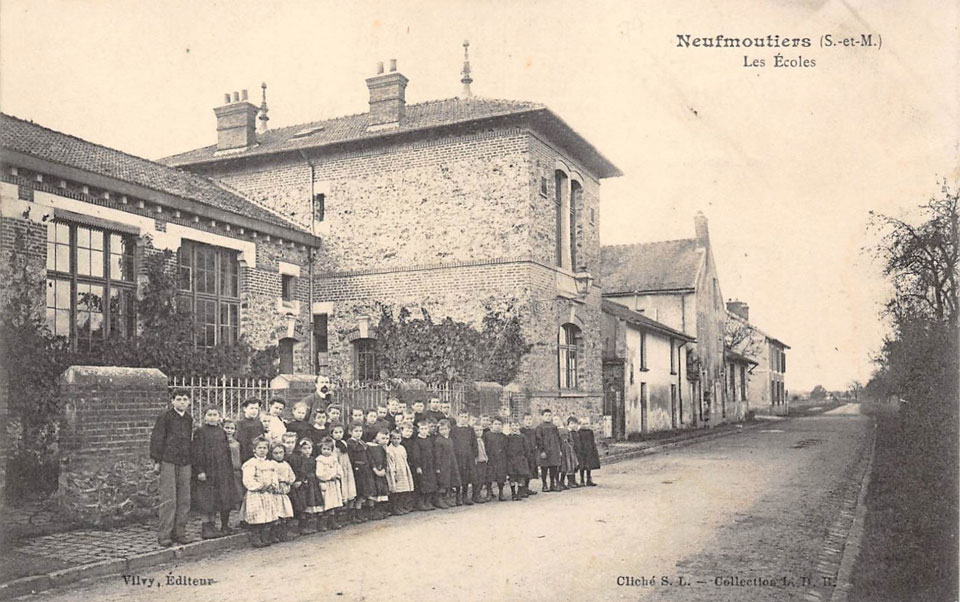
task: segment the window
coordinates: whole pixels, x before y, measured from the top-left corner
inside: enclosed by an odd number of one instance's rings
[[[647,336],[645,331],[641,331],[640,336],[640,370],[644,371],[648,370],[647,361]]]
[[[579,266],[578,261],[576,240],[577,236],[576,228],[577,222],[577,213],[581,198],[582,188],[579,182],[572,180],[571,185],[569,203],[569,226],[568,224],[569,235],[570,270],[574,271],[578,271]]]
[[[740,387],[741,401],[747,401],[746,378],[746,374],[747,370],[745,366],[740,366]]]
[[[314,195],[314,213],[316,221],[320,222],[324,221],[325,215],[325,193],[319,193]]]
[[[295,276],[287,274],[281,274],[281,297],[284,302],[290,302],[294,301],[296,290],[296,280]]]
[[[540,182],[540,195],[544,197],[548,197],[548,182],[546,177],[541,177]]]
[[[634,364],[631,360],[630,365],[629,380],[629,384],[632,385],[635,383],[635,377]]]
[[[582,354],[582,340],[580,328],[573,324],[565,324],[560,328],[559,339],[559,388],[564,389],[578,389],[578,362]]]
[[[315,359],[315,372],[320,373],[321,365],[319,354],[328,352],[328,314],[314,314],[313,319],[314,361]]]
[[[355,366],[354,375],[356,380],[361,381],[370,381],[379,379],[379,373],[377,365],[376,350],[376,339],[362,338],[354,341],[355,357]]]
[[[555,206],[556,216],[555,220],[556,240],[555,258],[557,267],[564,267],[565,259],[565,247],[566,243],[564,234],[566,229],[565,223],[567,210],[564,206],[568,201],[567,196],[567,175],[558,169],[555,173]]]
[[[729,372],[729,382],[731,397],[731,399],[735,401],[738,399],[737,394],[737,382],[736,384],[737,366],[731,364]]]
[[[46,321],[53,335],[68,337],[73,348],[80,351],[97,351],[102,349],[103,341],[111,336],[131,336],[135,330],[134,302],[135,296],[134,266],[135,244],[133,236],[78,224],[56,221],[48,224],[47,243]]]
[[[670,350],[670,374],[673,375],[677,374],[676,357],[679,350],[675,348],[675,343],[673,338],[669,338]]]
[[[781,362],[780,371],[784,373],[786,372],[786,356],[785,351],[781,351]]]
[[[236,251],[195,242],[184,240],[179,251],[178,261],[179,271],[179,288],[193,318],[195,329],[195,344],[199,347],[212,347],[218,345],[231,345],[237,342],[239,334],[239,264]]]

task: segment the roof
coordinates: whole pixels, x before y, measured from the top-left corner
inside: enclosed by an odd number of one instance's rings
[[[235,214],[300,232],[305,232],[301,227],[202,176],[122,152],[9,115],[0,113],[0,147],[41,159],[190,200]]]
[[[734,351],[726,347],[724,353],[727,360],[741,363],[745,363],[749,364],[758,365],[758,362],[744,355]]]
[[[730,319],[734,319],[747,325],[751,329],[764,337],[770,341],[778,344],[789,350],[791,347],[779,339],[769,334],[755,325],[755,324],[728,310],[726,315]]]
[[[449,126],[462,125],[499,118],[523,117],[547,129],[552,129],[565,144],[582,155],[586,166],[592,169],[601,178],[618,176],[623,174],[594,147],[542,103],[471,97],[467,98],[453,98],[406,105],[404,116],[395,127],[371,127],[371,116],[369,112],[273,129],[258,134],[258,144],[242,151],[217,154],[216,144],[163,158],[160,162],[175,166],[193,165],[239,158],[254,157],[390,137]]]
[[[682,239],[678,240],[636,244],[604,246],[601,249],[601,276],[605,294],[628,293],[651,291],[693,291],[696,287],[696,280],[705,252],[696,239]]]
[[[691,342],[697,339],[652,319],[640,313],[612,301],[603,298],[601,308],[603,312],[612,315],[633,325],[642,328],[658,331],[665,334]]]

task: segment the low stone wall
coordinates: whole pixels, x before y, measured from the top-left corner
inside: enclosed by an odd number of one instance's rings
[[[61,375],[60,385],[63,413],[60,441],[61,461],[57,501],[68,517],[91,525],[107,526],[155,516],[158,480],[149,457],[149,440],[156,418],[169,404],[167,376],[155,369],[81,366],[72,366]]]

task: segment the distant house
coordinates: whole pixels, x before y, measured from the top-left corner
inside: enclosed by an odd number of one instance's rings
[[[726,314],[710,244],[707,219],[701,212],[694,218],[696,238],[639,244],[604,246],[601,250],[602,282],[604,299],[641,313],[646,317],[687,335],[697,343],[683,347],[685,372],[684,395],[692,404],[690,419],[694,425],[736,419],[736,412],[728,412],[725,380],[724,331]]]
[[[752,370],[759,362],[728,348],[725,352],[727,383],[726,393],[729,404],[737,418],[743,418],[750,409],[750,383],[752,379]]]
[[[777,414],[785,414],[788,409],[788,392],[785,385],[787,365],[786,350],[790,349],[789,345],[763,331],[749,321],[749,306],[741,301],[729,301],[727,305],[729,325],[728,332],[739,332],[734,343],[734,351],[753,361],[755,365],[749,371],[747,396],[752,409]]]
[[[685,347],[696,343],[693,337],[649,318],[624,306],[605,299],[602,304],[603,363],[605,396],[604,414],[611,428],[608,434],[620,439],[656,431],[690,427],[693,423],[694,405],[690,399],[685,399],[686,364],[682,359]]]

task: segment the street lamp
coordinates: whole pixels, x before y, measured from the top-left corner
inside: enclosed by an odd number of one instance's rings
[[[574,279],[578,295],[581,297],[586,297],[589,293],[593,278],[589,272],[581,271],[574,274]]]

